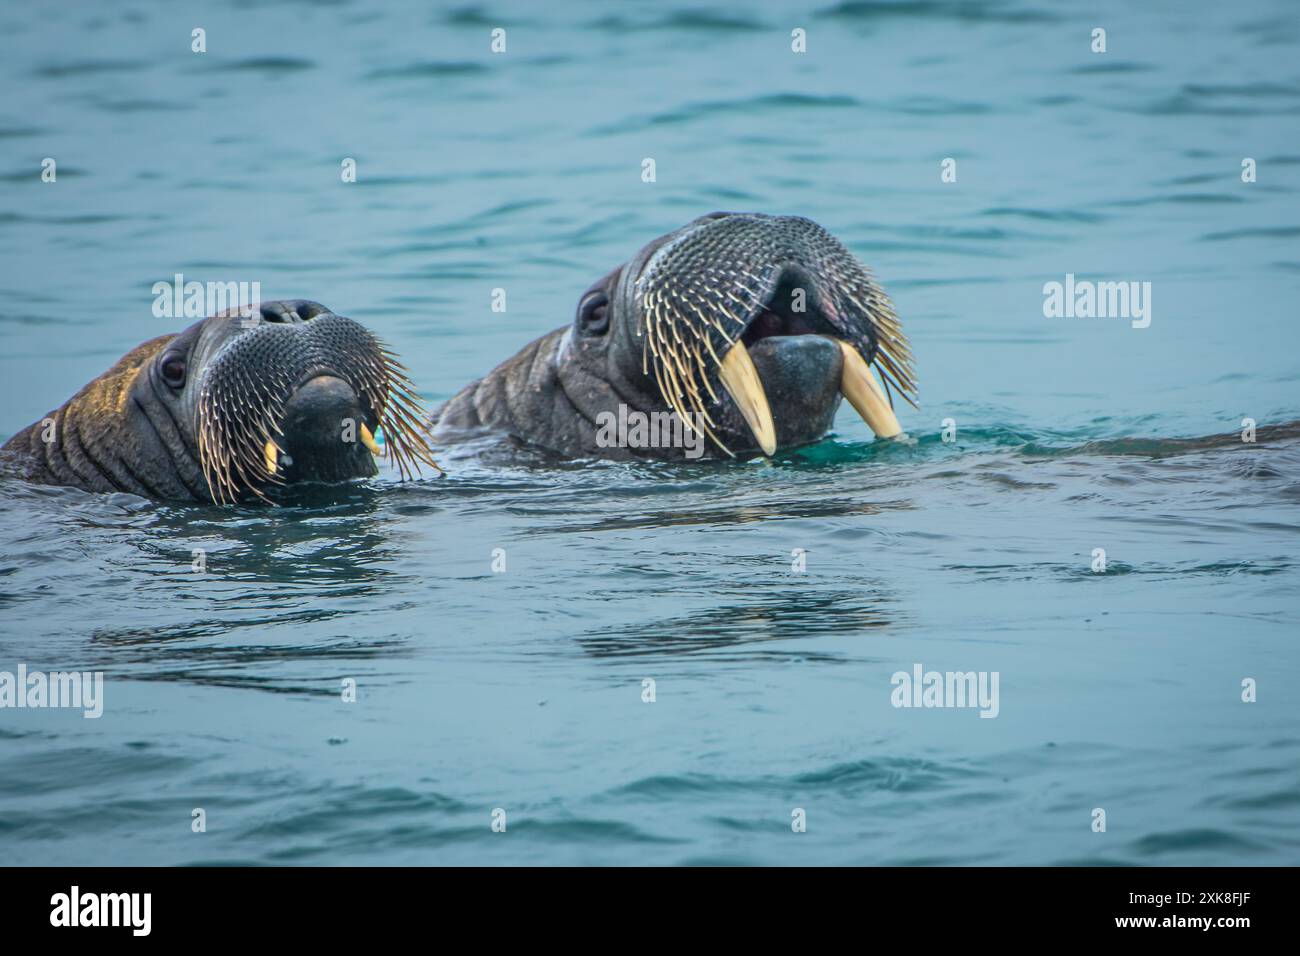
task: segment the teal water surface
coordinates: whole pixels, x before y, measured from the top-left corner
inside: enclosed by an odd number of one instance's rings
[[[1258,443],[1182,441],[1299,420],[1300,19],[1290,1],[1232,3],[841,2],[733,5],[210,3],[7,5],[0,16],[0,336],[0,440],[47,413],[136,344],[183,324],[152,315],[152,284],[169,279],[260,281],[264,298],[311,297],[373,328],[401,354],[430,406],[571,315],[580,292],[649,239],[715,208],[809,215],[872,267],[894,300],[917,357],[922,409],[900,413],[914,443],[878,444],[846,405],[825,442],[763,462],[685,465],[550,462],[439,448],[448,476],[300,491],[278,508],[177,506],[6,482],[0,486],[0,669],[103,670],[105,712],[0,709],[0,859],[7,863],[604,864],[1294,864],[1300,861],[1300,436],[1285,426]],[[1043,285],[1066,278],[1151,282],[1151,323],[1043,316]],[[1000,674],[1000,711],[894,708],[890,676],[914,667]],[[493,289],[508,290],[508,312],[491,311]],[[341,182],[342,159],[356,159],[357,183]],[[807,30],[807,53],[790,52],[794,29]],[[40,181],[44,158],[57,160],[57,182]]]

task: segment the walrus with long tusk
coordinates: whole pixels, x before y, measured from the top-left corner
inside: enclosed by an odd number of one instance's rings
[[[611,443],[608,423],[629,411],[678,418],[708,442],[709,455],[750,457],[817,441],[828,431],[843,395],[879,437],[893,437],[902,433],[891,402],[869,369],[873,362],[886,383],[914,405],[915,382],[909,347],[889,300],[868,271],[832,234],[807,218],[744,213],[713,213],[649,243],[630,260],[595,283],[580,298],[573,323],[545,335],[450,399],[434,416],[431,436],[443,444],[495,431],[570,457],[682,459],[689,456],[681,443]]]
[[[381,429],[389,453],[405,478],[417,471],[421,462],[436,468],[420,431],[424,413],[402,366],[382,343],[361,325],[307,299],[265,303],[248,319],[231,312],[201,320],[180,333],[161,336],[141,344],[45,418],[18,432],[0,451],[5,470],[39,483],[72,486],[95,492],[123,491],[154,499],[224,502],[262,498],[275,486],[304,481],[339,481],[376,475],[373,456],[382,452],[373,434]]]

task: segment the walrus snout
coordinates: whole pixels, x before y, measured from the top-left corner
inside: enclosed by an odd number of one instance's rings
[[[277,462],[277,469],[286,481],[335,481],[372,476],[378,472],[367,444],[373,444],[373,422],[368,422],[357,393],[347,381],[333,375],[323,374],[314,377],[297,388],[286,402],[281,427],[283,435],[279,442],[285,451]]]
[[[815,335],[798,334],[761,338],[748,350],[769,403],[776,412],[774,419],[775,436],[779,447],[793,447],[813,442],[830,429],[840,405],[844,355],[838,343],[830,338]],[[742,438],[748,434],[747,424],[738,417],[722,425],[728,434],[734,436],[739,450],[751,451],[755,446]]]
[[[267,487],[300,481],[340,481],[378,474],[372,457],[386,453],[406,477],[418,461],[436,467],[417,428],[418,400],[402,365],[370,332],[358,323],[307,300],[286,300],[262,305],[262,321],[245,328],[233,326],[207,363],[197,390],[196,417],[200,454],[217,500],[235,499],[245,490],[264,498]],[[385,440],[382,448],[375,435],[381,431]]]

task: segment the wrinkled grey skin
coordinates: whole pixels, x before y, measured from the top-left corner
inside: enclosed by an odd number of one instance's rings
[[[200,463],[196,419],[199,394],[215,361],[243,336],[261,335],[272,360],[279,350],[314,356],[299,363],[300,371],[286,390],[283,446],[293,463],[280,465],[283,481],[340,480],[377,474],[372,455],[358,442],[342,441],[344,418],[376,428],[375,414],[348,383],[348,373],[331,365],[328,351],[317,348],[313,323],[348,330],[361,328],[314,301],[288,300],[261,305],[261,322],[250,327],[237,317],[219,316],[201,320],[180,333],[158,337],[140,345],[45,418],[21,430],[0,449],[4,471],[38,483],[76,487],[93,492],[127,492],[157,500],[212,502],[213,495]],[[164,368],[177,369],[176,360],[183,362],[183,382],[168,382]]]
[[[617,415],[619,404],[648,413],[669,411],[652,375],[646,371],[636,283],[668,245],[702,239],[723,220],[735,215],[771,223],[773,228],[807,220],[751,214],[713,213],[650,242],[630,260],[593,284],[581,298],[573,323],[537,339],[481,379],[465,387],[435,414],[431,433],[436,443],[445,445],[496,432],[568,457],[688,459],[683,447],[639,448],[602,447],[597,441],[599,416],[605,411]],[[824,334],[844,338],[813,307],[805,318],[810,334],[786,334],[758,339],[748,347],[770,404],[780,449],[816,442],[829,430],[841,400],[839,388],[843,359],[839,346]],[[762,454],[733,400],[714,382],[718,400],[708,405],[719,439],[739,458]],[[807,274],[792,266],[767,306],[778,311],[788,310],[790,285],[805,285],[813,292],[826,278]],[[868,361],[874,352],[874,333],[864,321],[859,333]],[[606,331],[590,305],[606,298]],[[728,457],[713,441],[706,441],[704,457]]]

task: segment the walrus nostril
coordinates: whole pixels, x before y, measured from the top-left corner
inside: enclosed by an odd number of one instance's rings
[[[274,324],[300,324],[320,316],[331,314],[331,310],[320,303],[308,300],[281,300],[263,304],[260,311],[263,321]]]
[[[299,319],[298,313],[287,309],[280,303],[269,303],[261,306],[260,312],[263,321],[274,324],[291,324]]]

